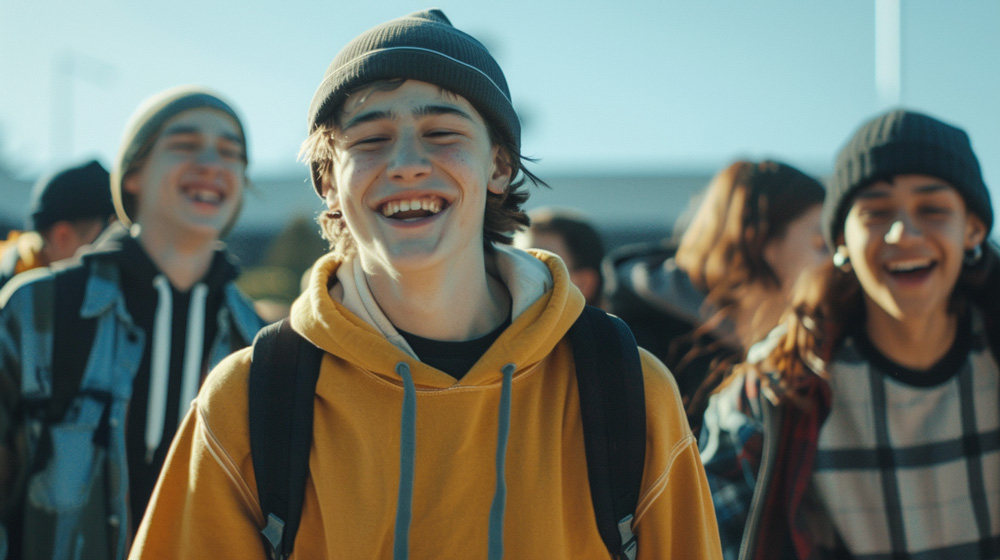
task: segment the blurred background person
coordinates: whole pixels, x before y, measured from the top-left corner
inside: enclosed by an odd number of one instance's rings
[[[588,218],[582,212],[567,208],[541,207],[528,212],[531,222],[529,229],[517,233],[515,237],[515,246],[523,249],[534,248],[545,250],[558,255],[565,263],[570,273],[570,280],[583,294],[588,305],[602,307],[603,280],[601,274],[601,263],[605,255],[604,244],[599,233]]]
[[[679,241],[652,246],[626,247],[610,255],[605,263],[606,299],[609,310],[628,322],[639,344],[659,357],[672,370],[685,400],[692,429],[697,431],[708,394],[731,364],[742,358],[746,349],[765,335],[775,325],[789,301],[791,290],[800,274],[815,267],[829,258],[820,227],[821,210],[825,189],[817,180],[786,164],[773,161],[735,161],[715,176],[707,187]]]
[[[115,213],[111,195],[109,173],[98,161],[93,160],[66,168],[40,179],[33,187],[25,231],[10,231],[6,240],[0,243],[0,288],[20,272],[50,265],[54,262],[73,256],[80,247],[92,243],[105,228]]]
[[[8,284],[9,296],[0,302],[0,547],[6,530],[13,558],[125,558],[133,535],[146,508],[173,437],[208,371],[233,351],[248,345],[263,324],[234,282],[239,272],[220,242],[239,216],[247,183],[246,132],[233,107],[213,93],[193,86],[164,90],[141,104],[127,124],[109,183],[118,220],[75,264],[36,275],[23,274]]]

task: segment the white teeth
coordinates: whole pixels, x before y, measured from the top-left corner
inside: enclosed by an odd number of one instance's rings
[[[381,213],[386,217],[390,217],[398,213],[413,210],[423,210],[435,214],[441,212],[442,203],[439,199],[435,199],[421,198],[422,199],[402,200],[389,202],[384,204],[381,209]]]
[[[216,191],[206,190],[196,190],[190,193],[191,198],[197,201],[215,204],[222,200],[222,195]]]
[[[916,260],[901,261],[888,264],[887,267],[891,272],[906,272],[929,267],[933,262],[929,259],[920,259]]]

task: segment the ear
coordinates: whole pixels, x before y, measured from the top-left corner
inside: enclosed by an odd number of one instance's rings
[[[599,278],[599,271],[589,268],[579,268],[570,272],[570,281],[579,288],[587,302],[594,301],[598,294]]]
[[[332,210],[339,206],[339,199],[337,195],[337,191],[334,187],[329,173],[321,175],[320,182],[320,191],[328,209]]]
[[[841,242],[836,248],[832,256],[832,259],[835,267],[840,269],[845,272],[851,271],[850,259],[847,247]]]
[[[69,222],[61,219],[50,226],[47,237],[48,242],[57,247],[63,247],[67,245],[71,242],[75,232]]]
[[[139,172],[134,172],[125,176],[122,181],[123,190],[128,193],[136,196],[140,196],[141,187],[138,176]]]
[[[513,174],[511,165],[506,159],[498,146],[493,146],[493,168],[491,176],[487,184],[488,191],[497,195],[501,195],[505,192],[509,185]]]
[[[981,244],[985,238],[986,234],[986,228],[981,218],[975,214],[969,213],[966,220],[965,235],[965,241],[964,248],[970,250],[974,247]]]

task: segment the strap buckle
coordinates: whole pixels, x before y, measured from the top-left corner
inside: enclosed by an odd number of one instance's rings
[[[272,513],[269,513],[267,524],[261,533],[269,547],[269,558],[276,560],[282,558],[281,547],[284,529],[284,522]]]
[[[623,518],[618,523],[618,528],[622,544],[621,553],[623,557],[629,560],[636,560],[637,556],[637,538],[633,532],[631,527],[634,516],[630,514]]]

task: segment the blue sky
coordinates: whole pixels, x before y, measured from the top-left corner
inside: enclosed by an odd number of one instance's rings
[[[537,172],[644,172],[677,169],[711,172],[735,157],[775,157],[819,175],[829,172],[835,152],[860,122],[887,107],[875,91],[875,8],[872,0],[805,2],[797,0],[627,2],[507,0],[503,2],[437,1],[455,25],[486,42],[502,65],[524,124],[524,152],[542,159]],[[198,83],[212,87],[232,99],[244,118],[250,139],[251,175],[270,176],[302,171],[295,161],[311,96],[333,56],[354,35],[382,21],[433,5],[393,0],[374,2],[270,2],[174,0],[167,2],[0,0],[0,157],[22,175],[31,176],[67,161],[94,155],[109,164],[129,114],[146,96],[179,83]],[[1000,200],[1000,6],[995,0],[902,0],[901,104],[959,124],[969,132],[996,200]]]

